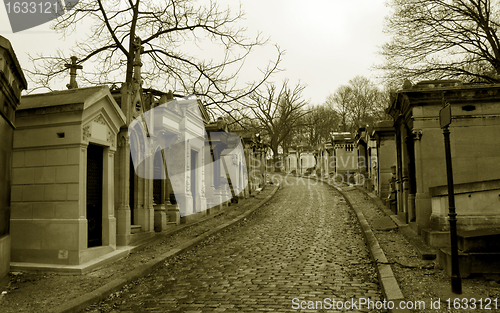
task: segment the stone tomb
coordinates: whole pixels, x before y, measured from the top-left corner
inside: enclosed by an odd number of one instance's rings
[[[195,213],[206,214],[207,204],[205,194],[205,172],[206,166],[212,166],[205,164],[205,134],[204,121],[200,109],[201,104],[195,99],[185,100],[175,100],[156,107],[144,113],[144,121],[146,121],[147,129],[153,130],[153,134],[148,137],[141,117],[136,118],[129,126],[129,132],[134,170],[138,177],[152,179],[154,175],[152,164],[156,164],[158,174],[160,179],[164,180],[166,171],[168,176],[180,215],[182,224],[187,221],[186,217]],[[162,149],[166,160],[162,160]]]
[[[24,96],[16,116],[17,128],[14,134],[11,229],[12,239],[12,262],[22,262],[73,265],[79,265],[116,250],[116,223],[114,211],[114,154],[116,150],[117,133],[125,121],[125,117],[106,86],[100,86]]]
[[[444,191],[447,181],[443,133],[439,121],[439,113],[445,101],[451,105],[452,121],[449,128],[454,182],[456,186],[457,226],[458,231],[495,227],[499,226],[498,196],[493,197],[494,193],[499,191],[496,181],[500,179],[498,168],[500,161],[499,149],[500,115],[500,84],[465,84],[453,81],[425,81],[412,86],[408,86],[397,94],[387,111],[395,121],[397,155],[396,164],[396,175],[398,215],[410,225],[417,233],[429,232],[429,243],[433,242],[432,236],[441,236],[441,231],[448,229],[447,212]]]
[[[263,177],[261,169],[263,164],[266,163],[260,159],[262,159],[262,154],[257,151],[261,143],[260,140],[260,136],[259,136],[253,132],[242,130],[237,131],[233,131],[232,133],[237,134],[241,139],[243,143],[245,164],[247,170],[245,175],[247,176],[248,183],[245,189],[245,198],[254,194],[256,189],[260,187],[263,182]],[[288,171],[289,167],[284,170]]]
[[[231,198],[233,202],[238,202],[238,198],[245,198],[245,193],[248,183],[248,177],[244,152],[241,139],[237,134],[232,134],[228,137],[227,146],[221,153],[221,164],[226,176],[222,178],[222,182],[228,185],[228,189],[231,194]]]
[[[27,88],[27,83],[10,42],[5,38],[0,35],[0,133],[2,137],[0,141],[0,287],[9,280],[7,275],[10,269],[11,238],[9,229],[10,223],[10,204],[12,160],[13,137],[15,126],[15,112],[19,104],[22,90]]]
[[[335,172],[334,179],[339,182],[354,183],[354,174],[358,168],[358,155],[357,148],[354,142],[354,139],[352,134],[348,132],[342,132],[340,133],[332,133],[332,144],[334,147],[334,164]]]
[[[390,195],[390,183],[393,175],[392,172],[392,167],[396,166],[396,155],[395,134],[395,130],[393,127],[393,121],[378,121],[372,131],[371,136],[376,141],[376,150],[375,154],[376,158],[375,179],[375,189],[379,197],[383,200],[387,200]]]

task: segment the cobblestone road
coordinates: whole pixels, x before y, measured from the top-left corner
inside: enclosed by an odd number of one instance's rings
[[[370,262],[369,253],[355,218],[341,195],[327,185],[293,177],[287,177],[282,189],[268,203],[244,221],[211,238],[196,248],[173,260],[147,277],[126,286],[124,290],[114,294],[107,300],[86,310],[93,312],[256,312],[262,311],[283,312],[328,312],[336,311],[361,312],[377,310],[360,309],[338,310],[328,309],[332,302],[326,298],[349,302],[351,307],[353,299],[383,300],[374,267]],[[302,303],[307,309],[294,310],[301,305],[300,301],[314,301],[315,310],[310,306],[313,302]],[[316,301],[323,301],[323,310]]]

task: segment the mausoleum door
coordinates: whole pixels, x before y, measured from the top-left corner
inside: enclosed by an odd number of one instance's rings
[[[103,147],[91,144],[89,144],[87,151],[87,186],[86,200],[87,208],[86,208],[88,228],[88,247],[102,246],[102,202],[103,180]]]
[[[164,197],[163,193],[164,185],[164,180],[160,178],[165,176],[165,175],[162,157],[161,154],[161,150],[157,150],[154,159],[153,193],[153,200],[155,204],[164,204]]]

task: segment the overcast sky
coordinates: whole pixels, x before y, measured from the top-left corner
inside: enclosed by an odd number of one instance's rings
[[[287,77],[293,85],[299,81],[307,85],[303,95],[314,104],[322,104],[328,95],[357,75],[361,75],[374,79],[376,73],[370,70],[370,67],[382,61],[376,53],[378,48],[389,39],[382,31],[384,17],[390,12],[383,0],[240,0],[246,13],[245,26],[252,31],[261,31],[265,37],[269,36],[271,43],[277,44],[286,51],[281,67],[286,70],[272,79],[278,83]],[[0,34],[11,41],[22,67],[29,67],[27,52],[34,54],[39,53],[54,54],[56,49],[71,45],[49,29],[49,23],[18,33],[12,33],[4,6],[0,6]],[[260,65],[274,56],[271,49],[257,51]],[[235,0],[217,1],[223,6],[228,3],[235,4]]]

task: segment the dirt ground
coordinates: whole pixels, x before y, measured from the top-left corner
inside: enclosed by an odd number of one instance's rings
[[[439,266],[437,260],[421,260],[416,250],[398,229],[387,231],[380,231],[372,229],[390,264],[406,301],[425,301],[425,308],[415,309],[411,312],[500,312],[500,275],[481,276],[462,280],[463,295],[455,295],[451,293],[451,280]],[[367,195],[360,192],[359,198],[366,203],[362,212],[369,223],[374,219],[385,215]],[[458,309],[453,308],[453,301],[455,297],[460,298],[460,302],[455,303]],[[488,310],[486,307],[487,299],[492,299]],[[440,300],[439,310],[436,307],[436,300]],[[473,309],[471,305],[475,301],[477,306]],[[482,299],[483,310],[480,307],[480,299]],[[434,304],[434,308],[430,308],[431,300]],[[449,303],[445,300],[451,299]]]

